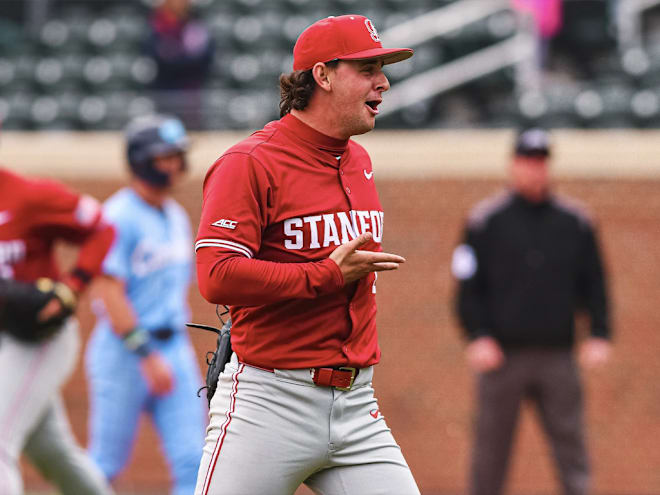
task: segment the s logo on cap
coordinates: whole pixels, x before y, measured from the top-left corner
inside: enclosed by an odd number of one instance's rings
[[[381,42],[377,31],[371,20],[367,18],[367,19],[364,20],[364,23],[370,35],[370,36],[374,42]]]

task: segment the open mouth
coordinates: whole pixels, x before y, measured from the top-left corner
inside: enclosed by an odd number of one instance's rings
[[[380,100],[371,100],[366,102],[366,104],[370,109],[371,112],[375,115],[379,113],[378,106],[381,102]]]

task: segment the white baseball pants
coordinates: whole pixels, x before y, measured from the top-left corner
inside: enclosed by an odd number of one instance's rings
[[[72,317],[55,336],[41,343],[29,344],[21,342],[6,334],[0,334],[0,428],[0,495],[19,495],[23,493],[23,485],[19,468],[19,458],[23,450],[45,477],[53,482],[64,495],[105,495],[113,493],[100,471],[86,455],[85,451],[75,442],[59,394],[59,389],[69,376],[75,366],[79,345],[78,324]]]
[[[350,392],[314,385],[310,369],[267,371],[240,363],[234,354],[219,380],[219,386],[209,408],[210,421],[199,471],[195,495],[290,495],[303,483],[320,495],[418,495],[419,491],[410,470],[379,409],[371,383],[374,369],[370,368],[361,369]]]

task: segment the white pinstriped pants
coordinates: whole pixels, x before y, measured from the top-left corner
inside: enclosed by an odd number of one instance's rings
[[[351,391],[346,392],[327,387],[315,386],[309,369],[268,371],[238,363],[234,354],[219,381],[219,386],[211,403],[209,425],[200,467],[195,495],[290,495],[303,483],[320,495],[376,495],[381,494],[418,495],[419,491],[409,468],[378,407],[371,384],[373,372],[371,367],[360,370]]]
[[[19,495],[24,492],[18,461],[23,449],[35,466],[66,495],[106,495],[112,492],[101,472],[86,455],[85,451],[75,442],[58,390],[69,376],[75,366],[79,345],[78,324],[72,317],[58,333],[49,339],[37,344],[27,344],[19,341],[7,334],[0,335],[0,495]]]

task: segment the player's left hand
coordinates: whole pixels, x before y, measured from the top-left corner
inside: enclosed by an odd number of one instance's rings
[[[584,342],[581,346],[579,354],[579,361],[586,369],[593,369],[601,367],[609,360],[611,353],[611,343],[607,339],[595,337],[591,337]]]
[[[154,351],[142,358],[140,364],[142,372],[151,393],[157,396],[163,396],[168,394],[173,390],[174,384],[174,377],[171,369],[169,365],[158,352]]]
[[[58,320],[73,313],[77,303],[78,296],[75,290],[65,283],[45,278],[40,278],[35,282],[36,287],[45,294],[51,294],[51,297],[45,305],[37,314],[37,321],[45,325],[54,320]]]
[[[52,298],[46,305],[37,315],[37,322],[43,323],[54,318],[61,313],[64,309],[63,305],[58,298]]]
[[[366,232],[345,244],[338,247],[328,256],[337,264],[341,271],[344,279],[344,283],[347,284],[362,278],[372,272],[384,271],[397,269],[401,263],[406,262],[405,258],[395,254],[381,252],[363,251],[358,248],[372,240],[373,236],[372,232]]]

